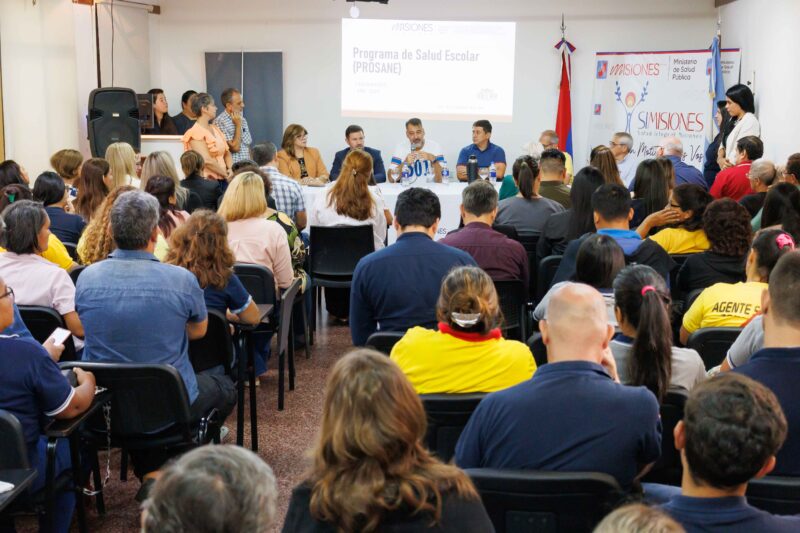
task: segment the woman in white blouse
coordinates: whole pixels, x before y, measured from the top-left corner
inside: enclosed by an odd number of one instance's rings
[[[726,109],[731,116],[732,124],[728,127],[732,128],[725,141],[720,147],[718,153],[718,162],[721,170],[735,165],[737,154],[736,146],[739,139],[749,136],[760,137],[760,125],[754,113],[754,95],[746,85],[738,84],[729,88],[726,92]]]
[[[383,248],[387,230],[387,223],[382,199],[369,187],[373,166],[372,156],[361,150],[352,150],[345,159],[339,177],[326,193],[318,195],[309,213],[309,226],[372,225],[375,249]],[[334,290],[326,289],[326,307],[329,313],[341,321],[346,321],[349,314],[349,291],[345,289]]]

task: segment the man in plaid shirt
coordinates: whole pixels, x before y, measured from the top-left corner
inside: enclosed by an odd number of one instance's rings
[[[307,221],[306,210],[302,188],[297,181],[280,173],[277,167],[277,148],[272,142],[255,144],[251,151],[253,160],[262,170],[268,174],[272,187],[271,196],[275,201],[277,210],[285,213],[293,219],[298,229],[302,230],[306,227]]]
[[[221,102],[225,110],[216,117],[213,122],[224,134],[231,152],[233,164],[243,160],[251,159],[250,150],[252,139],[249,127],[246,120],[243,116],[244,102],[241,94],[236,88],[228,88],[221,93]]]

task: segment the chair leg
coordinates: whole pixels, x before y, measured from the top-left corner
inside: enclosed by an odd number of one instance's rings
[[[104,517],[105,513],[105,507],[104,503],[102,474],[101,473],[97,448],[93,448],[89,454],[92,462],[92,469],[94,490],[96,493],[96,508],[99,515]]]
[[[76,431],[69,439],[70,456],[72,465],[73,482],[74,486],[73,489],[76,494],[76,507],[78,518],[78,525],[80,533],[87,533],[87,527],[85,509],[82,497],[83,492],[82,489],[84,482],[79,450],[79,435]]]
[[[284,408],[285,368],[285,349],[281,346],[279,341],[277,349],[278,351],[278,410],[282,411]]]
[[[258,451],[258,440],[256,390],[255,385],[256,381],[254,360],[255,356],[254,349],[254,342],[252,342],[252,338],[250,338],[248,344],[248,358],[250,389],[250,415],[251,437],[251,449],[254,453]]]
[[[290,334],[288,341],[288,360],[289,382],[289,390],[293,391],[295,387],[295,363],[294,359],[295,351],[295,343],[294,336]],[[293,325],[291,322],[288,330],[293,331]]]
[[[47,443],[46,454],[45,501],[45,514],[43,518],[43,531],[51,531],[54,517],[54,496],[55,460],[57,441],[55,438],[50,438]]]
[[[249,333],[243,333],[240,338],[240,346],[237,363],[237,393],[238,397],[237,406],[237,438],[236,442],[238,446],[244,446],[244,413],[245,391],[245,382],[247,378],[248,341]]]
[[[301,293],[299,296],[301,300],[301,311],[303,318],[304,329],[305,347],[304,347],[306,359],[310,359],[310,345],[313,344],[313,337],[309,323],[309,319],[306,312],[305,297]]]

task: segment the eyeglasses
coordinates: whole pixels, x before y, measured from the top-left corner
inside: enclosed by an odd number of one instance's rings
[[[12,288],[8,286],[6,292],[0,295],[0,299],[2,299],[10,296],[13,300],[14,296],[14,292]]]
[[[610,147],[625,146],[626,146],[625,144],[621,143],[617,143],[613,141],[609,141],[609,143]]]
[[[680,205],[670,202],[669,207],[675,209],[680,209]]]

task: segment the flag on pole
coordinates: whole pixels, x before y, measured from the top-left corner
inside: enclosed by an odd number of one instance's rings
[[[557,115],[556,122],[556,130],[559,140],[559,149],[564,152],[569,153],[572,157],[572,128],[571,105],[571,54],[575,51],[575,47],[563,37],[554,47],[561,53],[561,74]]]
[[[709,94],[711,101],[711,115],[712,119],[716,114],[718,101],[725,101],[726,97],[721,62],[721,51],[720,34],[714,37],[710,48],[711,52],[710,64],[707,73],[709,77]],[[709,142],[712,141],[715,135],[713,125],[710,129],[710,137]]]

